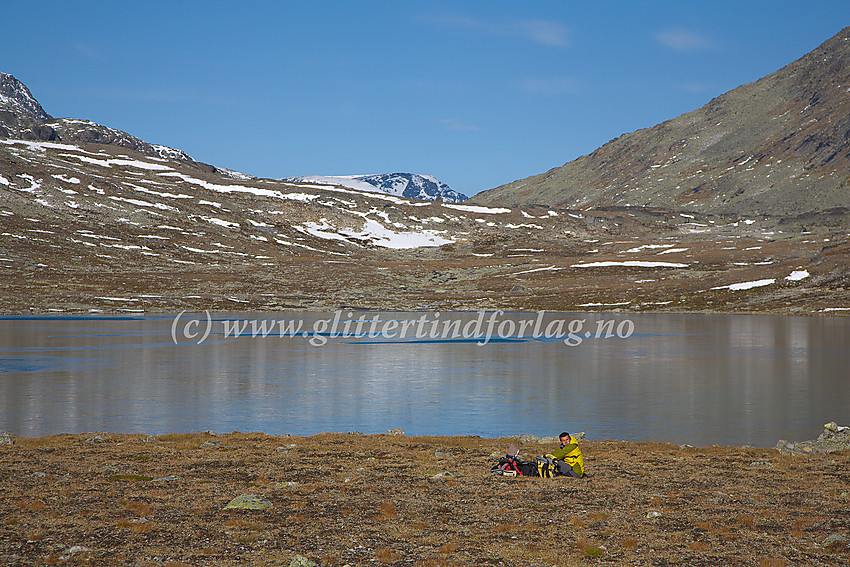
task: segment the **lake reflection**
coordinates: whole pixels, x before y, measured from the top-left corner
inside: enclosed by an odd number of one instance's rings
[[[770,447],[779,439],[813,439],[828,420],[850,425],[850,319],[712,315],[592,314],[555,314],[567,320],[587,319],[584,329],[597,329],[596,320],[635,323],[629,338],[588,338],[576,347],[543,338],[510,342],[449,342],[329,339],[326,345],[316,348],[304,337],[226,338],[216,328],[204,343],[172,342],[172,316],[114,317],[3,318],[0,322],[0,430],[28,436],[65,432],[102,431],[158,433],[201,430],[307,434],[325,431],[382,432],[399,426],[409,434],[472,434],[491,437],[525,432],[552,436],[563,430],[586,431],[589,439],[657,440],[693,444],[751,444]],[[217,319],[303,319],[308,327],[327,313],[217,315]],[[419,318],[422,314],[380,314],[381,320]],[[442,314],[468,322],[477,314]],[[507,314],[502,319],[527,319],[535,314]]]

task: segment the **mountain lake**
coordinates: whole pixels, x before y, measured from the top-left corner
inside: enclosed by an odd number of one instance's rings
[[[586,432],[587,438],[674,442],[680,444],[773,446],[777,441],[814,439],[829,420],[850,425],[850,318],[699,314],[435,312],[384,313],[340,311],[332,313],[187,313],[163,315],[7,316],[0,318],[0,430],[23,436],[106,431],[136,433],[260,431],[271,434],[308,435],[325,431],[375,433],[400,428],[408,435],[477,435],[491,438],[523,433],[550,436],[563,431]]]

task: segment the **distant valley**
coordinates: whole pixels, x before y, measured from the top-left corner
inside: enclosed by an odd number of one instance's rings
[[[430,176],[402,173],[354,176],[263,179],[194,160],[181,150],[149,143],[124,132],[86,120],[51,117],[23,84],[9,74],[0,76],[0,313],[137,313],[188,310],[249,311],[362,309],[407,310],[712,311],[844,315],[850,307],[850,224],[848,188],[850,181],[850,30],[845,30],[810,54],[765,79],[723,95],[698,110],[652,128],[626,134],[582,158],[547,173],[487,191],[468,200]]]

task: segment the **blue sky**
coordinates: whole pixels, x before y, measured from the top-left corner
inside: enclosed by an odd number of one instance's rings
[[[823,0],[808,7],[799,1],[703,2],[680,1],[634,2],[370,1],[172,2],[13,2],[1,7],[0,70],[22,79],[50,114],[88,119],[129,132],[148,141],[181,148],[198,160],[268,178],[304,174],[337,175],[402,171],[431,174],[468,195],[553,168],[589,152],[614,137],[680,115],[741,84],[758,79],[810,51],[850,23],[850,1]]]

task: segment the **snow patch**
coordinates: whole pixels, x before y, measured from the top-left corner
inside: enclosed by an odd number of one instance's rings
[[[624,253],[636,253],[647,250],[669,248],[675,246],[675,244],[647,244],[632,248],[624,251]]]
[[[615,266],[632,267],[660,267],[683,268],[687,268],[689,264],[668,262],[648,261],[602,261],[598,262],[584,263],[570,265],[573,267],[578,267],[582,268],[593,267],[611,267]]]
[[[436,231],[430,230],[415,232],[397,232],[390,229],[375,220],[364,218],[364,224],[360,231],[347,228],[336,228],[325,219],[321,219],[321,223],[307,222],[301,227],[294,227],[314,236],[325,239],[350,241],[348,239],[365,240],[370,241],[372,245],[394,249],[408,249],[424,247],[435,247],[454,242],[439,235]]]
[[[504,208],[494,208],[481,206],[452,204],[442,203],[442,206],[448,208],[468,212],[488,214],[501,214],[510,213],[512,209]]]
[[[710,288],[711,290],[728,289],[733,291],[746,290],[758,287],[761,287],[774,284],[776,280],[774,278],[770,279],[764,279],[755,281],[745,282]]]
[[[235,229],[241,228],[239,223],[238,223],[225,220],[213,217],[200,216],[199,218],[203,220],[212,224],[228,228]]]
[[[809,277],[810,273],[806,270],[794,270],[787,276],[783,279],[790,281],[799,281]]]

